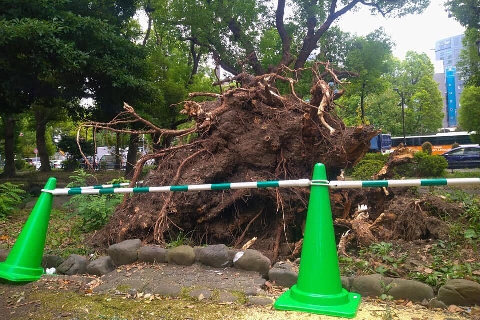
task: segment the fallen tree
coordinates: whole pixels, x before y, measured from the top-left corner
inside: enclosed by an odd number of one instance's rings
[[[182,130],[172,130],[160,128],[139,116],[131,106],[125,104],[123,113],[108,123],[87,123],[82,126],[115,130],[128,133],[148,133],[161,138],[176,138],[177,144],[144,156],[137,162],[131,185],[137,183],[145,161],[156,159],[157,166],[143,180],[145,186],[183,185],[310,178],[315,163],[325,163],[329,180],[336,180],[342,169],[353,167],[369,149],[370,141],[378,132],[371,126],[346,127],[334,111],[334,102],[344,91],[334,91],[330,83],[342,84],[337,73],[327,67],[323,74],[317,74],[311,89],[311,98],[309,102],[300,99],[295,92],[295,81],[278,73],[254,77],[247,74],[241,74],[231,79],[240,85],[221,94],[211,93],[190,93],[191,100],[184,101],[182,112],[195,121],[195,126]],[[102,246],[133,238],[140,238],[146,243],[163,244],[183,236],[195,245],[221,243],[239,248],[250,239],[257,238],[252,247],[261,250],[274,261],[280,256],[294,256],[300,253],[309,194],[309,188],[268,188],[213,191],[157,193],[128,195],[105,227],[94,235],[92,243]],[[394,221],[406,221],[399,218],[398,212],[391,214],[385,211],[393,194],[380,189],[331,192],[332,211],[340,228],[346,227],[352,230],[344,240],[342,252],[355,236],[357,244],[363,246],[378,240],[403,236],[394,229],[384,227]],[[116,125],[139,121],[146,127],[142,130],[118,129]],[[278,80],[290,85],[290,94],[282,96],[276,88]],[[371,214],[355,213],[356,206],[364,200]],[[388,165],[376,178],[387,178],[390,171]],[[198,102],[193,99],[200,96],[214,98],[210,101]],[[402,155],[389,163],[408,161],[408,156]]]

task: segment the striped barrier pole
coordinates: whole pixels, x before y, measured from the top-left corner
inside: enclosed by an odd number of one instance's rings
[[[127,183],[123,183],[107,184],[102,185],[84,186],[79,186],[69,187],[68,189],[82,190],[91,189],[97,189],[116,188],[125,187],[129,185],[128,181]]]
[[[53,190],[41,190],[47,192],[48,192],[54,195],[65,195],[88,194],[102,194],[125,193],[143,193],[166,192],[200,191],[213,190],[243,189],[250,188],[265,188],[296,187],[309,187],[312,182],[308,179],[300,179],[298,180],[268,181],[246,182],[229,183],[209,184],[187,185],[166,186],[152,187],[119,188],[101,188],[97,189],[89,188],[61,188]]]
[[[395,180],[378,180],[356,181],[332,181],[328,183],[329,187],[333,189],[344,188],[358,188],[381,187],[406,187],[415,186],[419,187],[432,186],[438,186],[447,185],[452,186],[465,185],[480,184],[480,178],[454,178],[450,179],[440,178],[436,178],[434,179],[417,179]],[[324,183],[324,181],[312,181],[312,185],[315,183]]]
[[[192,191],[220,190],[254,188],[265,188],[298,187],[327,186],[332,189],[349,188],[393,187],[407,187],[414,186],[418,187],[447,185],[451,186],[480,184],[480,178],[458,178],[446,179],[438,178],[436,179],[419,179],[397,180],[377,180],[355,181],[336,181],[303,179],[293,180],[265,181],[228,183],[187,185],[148,187],[119,188],[114,185],[107,185],[84,187],[62,188],[51,190],[41,190],[56,195],[96,194],[131,193],[179,192]],[[118,184],[120,185],[129,185],[128,184]]]
[[[130,185],[129,181],[124,183],[106,184],[101,185],[85,186],[77,186],[67,188],[69,189],[78,189],[82,190],[87,189],[99,189],[114,188],[125,187]],[[143,179],[142,181],[138,181],[137,184],[141,184],[143,183]]]

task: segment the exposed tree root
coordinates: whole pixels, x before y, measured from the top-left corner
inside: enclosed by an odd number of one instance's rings
[[[262,208],[249,222],[242,233],[240,237],[238,237],[233,247],[235,248],[239,246],[243,241],[245,236],[248,231],[248,230],[251,225],[262,213],[264,209]]]
[[[169,193],[159,213],[154,225],[154,238],[157,243],[164,244],[164,232],[168,229],[167,216],[167,208],[171,205],[172,201],[173,193]],[[179,166],[176,174],[172,182],[173,185],[177,184],[180,178],[182,171],[184,167],[188,162],[196,157],[200,154],[206,151],[205,149],[201,149],[190,156],[183,161]]]

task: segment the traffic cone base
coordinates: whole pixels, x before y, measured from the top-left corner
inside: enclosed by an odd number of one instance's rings
[[[43,269],[41,265],[48,226],[52,207],[53,195],[47,192],[42,192],[16,241],[5,262],[0,263],[0,278],[15,282],[29,282],[39,280],[43,273]],[[56,179],[52,177],[47,182],[45,186],[45,190],[53,190],[56,186]]]
[[[5,262],[0,264],[0,278],[2,278],[14,282],[30,282],[38,280],[44,272],[44,269],[40,267],[38,268],[30,268],[18,266],[13,265]]]
[[[274,304],[274,308],[278,310],[291,311],[298,311],[324,315],[334,316],[348,318],[353,318],[356,316],[361,300],[361,296],[356,293],[351,293],[344,289],[343,288],[341,294],[327,295],[323,295],[308,293],[302,291],[295,285],[277,299]]]

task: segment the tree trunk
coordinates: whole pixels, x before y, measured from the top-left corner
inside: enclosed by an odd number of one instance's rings
[[[121,168],[122,156],[120,153],[120,145],[121,141],[120,137],[120,133],[117,132],[116,134],[115,153],[115,169],[120,170]]]
[[[5,149],[5,163],[4,170],[2,174],[1,173],[2,177],[14,177],[16,174],[15,168],[14,147],[14,137],[15,119],[9,116],[4,116],[2,117],[5,130],[4,132],[5,136],[4,151]]]
[[[139,136],[138,134],[131,134],[130,137],[128,154],[127,155],[126,169],[125,176],[126,178],[131,179],[133,176],[136,160],[137,162],[137,155]]]
[[[40,160],[41,164],[40,171],[43,172],[50,172],[51,169],[48,152],[47,151],[45,138],[46,128],[46,116],[44,110],[41,108],[36,108],[34,111],[35,122],[36,134],[36,140],[38,153]]]

